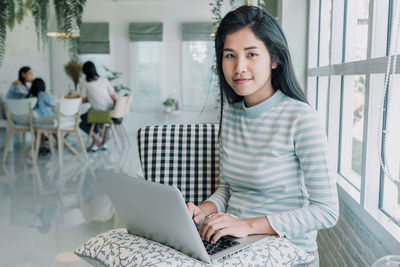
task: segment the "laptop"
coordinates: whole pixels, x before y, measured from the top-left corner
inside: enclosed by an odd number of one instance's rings
[[[198,233],[198,226],[195,225],[189,213],[184,200],[179,190],[172,186],[151,182],[146,180],[104,170],[97,170],[97,176],[100,180],[100,189],[106,193],[110,198],[120,218],[127,229],[128,233],[147,238],[178,250],[192,257],[207,263],[213,263],[221,261],[238,252],[267,237],[267,235],[253,235],[242,238],[235,238],[230,236],[226,236],[215,244],[219,245],[215,248],[211,243],[203,242]]]

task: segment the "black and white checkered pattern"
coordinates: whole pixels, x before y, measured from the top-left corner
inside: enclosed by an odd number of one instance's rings
[[[139,129],[137,138],[140,158],[144,176],[147,180],[172,185],[178,188],[181,192],[186,202],[190,201],[197,204],[202,202],[215,191],[218,185],[219,169],[219,154],[218,131],[218,125],[212,124],[190,124],[186,125],[167,125],[147,126]]]

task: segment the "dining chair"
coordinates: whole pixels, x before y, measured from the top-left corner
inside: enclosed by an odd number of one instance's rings
[[[128,95],[130,96],[123,96],[117,99],[116,104],[110,115],[113,121],[113,125],[117,132],[120,138],[122,144],[125,145],[125,139],[130,146],[131,144],[129,137],[125,128],[123,124],[123,120],[124,116],[128,114],[130,110],[131,100],[132,102],[132,96]]]
[[[6,162],[7,157],[9,148],[11,142],[11,138],[14,134],[18,133],[22,133],[23,141],[23,153],[25,157],[30,148],[32,152],[32,158],[34,158],[34,141],[35,137],[33,128],[32,109],[36,104],[38,98],[28,98],[26,99],[5,99],[4,105],[8,126],[8,131],[7,140],[4,149],[2,161]],[[31,140],[31,144],[27,150],[26,146],[26,141],[25,134],[30,132]]]
[[[37,120],[34,121],[35,130],[37,131],[36,138],[36,148],[34,160],[36,162],[38,155],[41,137],[42,134],[47,134],[50,144],[50,148],[54,156],[54,151],[53,146],[51,142],[51,134],[55,134],[57,137],[59,160],[60,165],[63,164],[63,151],[64,145],[71,150],[73,154],[77,155],[77,151],[64,139],[65,134],[76,134],[77,138],[83,154],[86,161],[88,158],[84,144],[81,137],[79,127],[81,102],[81,98],[70,98],[68,99],[56,99],[57,113],[53,120],[45,122]]]
[[[198,204],[207,199],[216,189],[219,183],[219,154],[218,131],[218,125],[212,124],[188,124],[184,125],[162,125],[146,126],[139,129],[137,135],[139,154],[141,165],[145,179],[155,182],[171,185],[177,187],[181,192],[185,202],[191,202]]]
[[[91,126],[86,144],[86,147],[88,147],[96,125],[100,125],[100,138],[103,140],[105,136],[106,127],[110,126],[114,141],[118,151],[121,151],[118,144],[116,137],[116,132],[118,135],[120,140],[123,148],[125,146],[124,133],[130,146],[130,141],[125,129],[122,124],[123,118],[129,109],[128,105],[131,98],[128,96],[124,96],[117,99],[113,110],[108,110],[104,111],[100,110],[95,110],[93,109],[88,112],[88,122],[91,123]]]

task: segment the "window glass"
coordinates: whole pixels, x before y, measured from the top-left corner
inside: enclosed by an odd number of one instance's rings
[[[350,76],[345,76],[343,84],[341,119],[341,137],[340,148],[341,152],[340,159],[340,172],[353,186],[359,190],[361,182],[363,135],[365,88],[365,75],[352,75]]]
[[[161,42],[151,42],[148,41],[144,42],[131,42],[131,61],[133,65],[131,76],[132,77],[131,84],[133,91],[134,108],[143,109],[157,109],[160,104],[160,83],[161,85],[160,76],[162,63],[161,56]]]
[[[384,131],[385,135],[384,150],[383,156],[384,156],[386,168],[391,175],[383,175],[383,179],[382,183],[383,187],[381,191],[381,197],[382,201],[381,208],[391,215],[393,217],[400,223],[400,200],[399,189],[392,180],[399,181],[400,173],[400,125],[399,121],[400,115],[400,94],[399,90],[392,90],[395,88],[399,88],[400,84],[400,75],[395,75],[393,81],[391,88],[393,88],[387,98],[387,106],[385,116],[385,122],[386,130]]]
[[[184,106],[199,107],[201,108],[210,105],[215,108],[215,100],[218,93],[218,87],[216,84],[216,76],[213,74],[212,67],[214,60],[214,49],[213,42],[209,41],[183,41],[182,58],[182,65],[183,101]]]
[[[345,60],[346,62],[350,61],[365,60],[367,57],[368,33],[369,9],[369,0],[352,0],[347,2],[347,8],[346,33]]]

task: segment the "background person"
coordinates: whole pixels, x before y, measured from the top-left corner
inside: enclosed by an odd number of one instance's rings
[[[86,77],[85,79],[81,79],[80,84],[82,101],[90,103],[92,108],[96,110],[109,110],[113,108],[116,98],[115,92],[114,88],[108,80],[108,79],[99,76],[96,70],[94,63],[90,61],[88,61],[83,64],[82,71]],[[101,139],[97,128],[96,128],[92,137],[93,138],[93,142],[89,150],[94,152],[104,144],[105,140]],[[88,112],[81,116],[81,121],[79,127],[89,135],[91,125],[87,120]]]
[[[31,97],[36,97],[37,99],[37,103],[35,107],[34,108],[34,112],[38,115],[36,116],[40,117],[46,116],[54,114],[53,107],[54,109],[54,104],[53,97],[49,94],[46,93],[46,86],[44,81],[40,78],[37,78],[33,80],[30,90],[27,96],[28,98]]]
[[[29,82],[29,83],[33,81],[33,73],[31,68],[27,66],[21,67],[18,73],[18,80],[13,83],[9,89],[7,93],[6,98],[11,99],[18,99],[26,97],[28,93],[29,92],[27,83]]]

